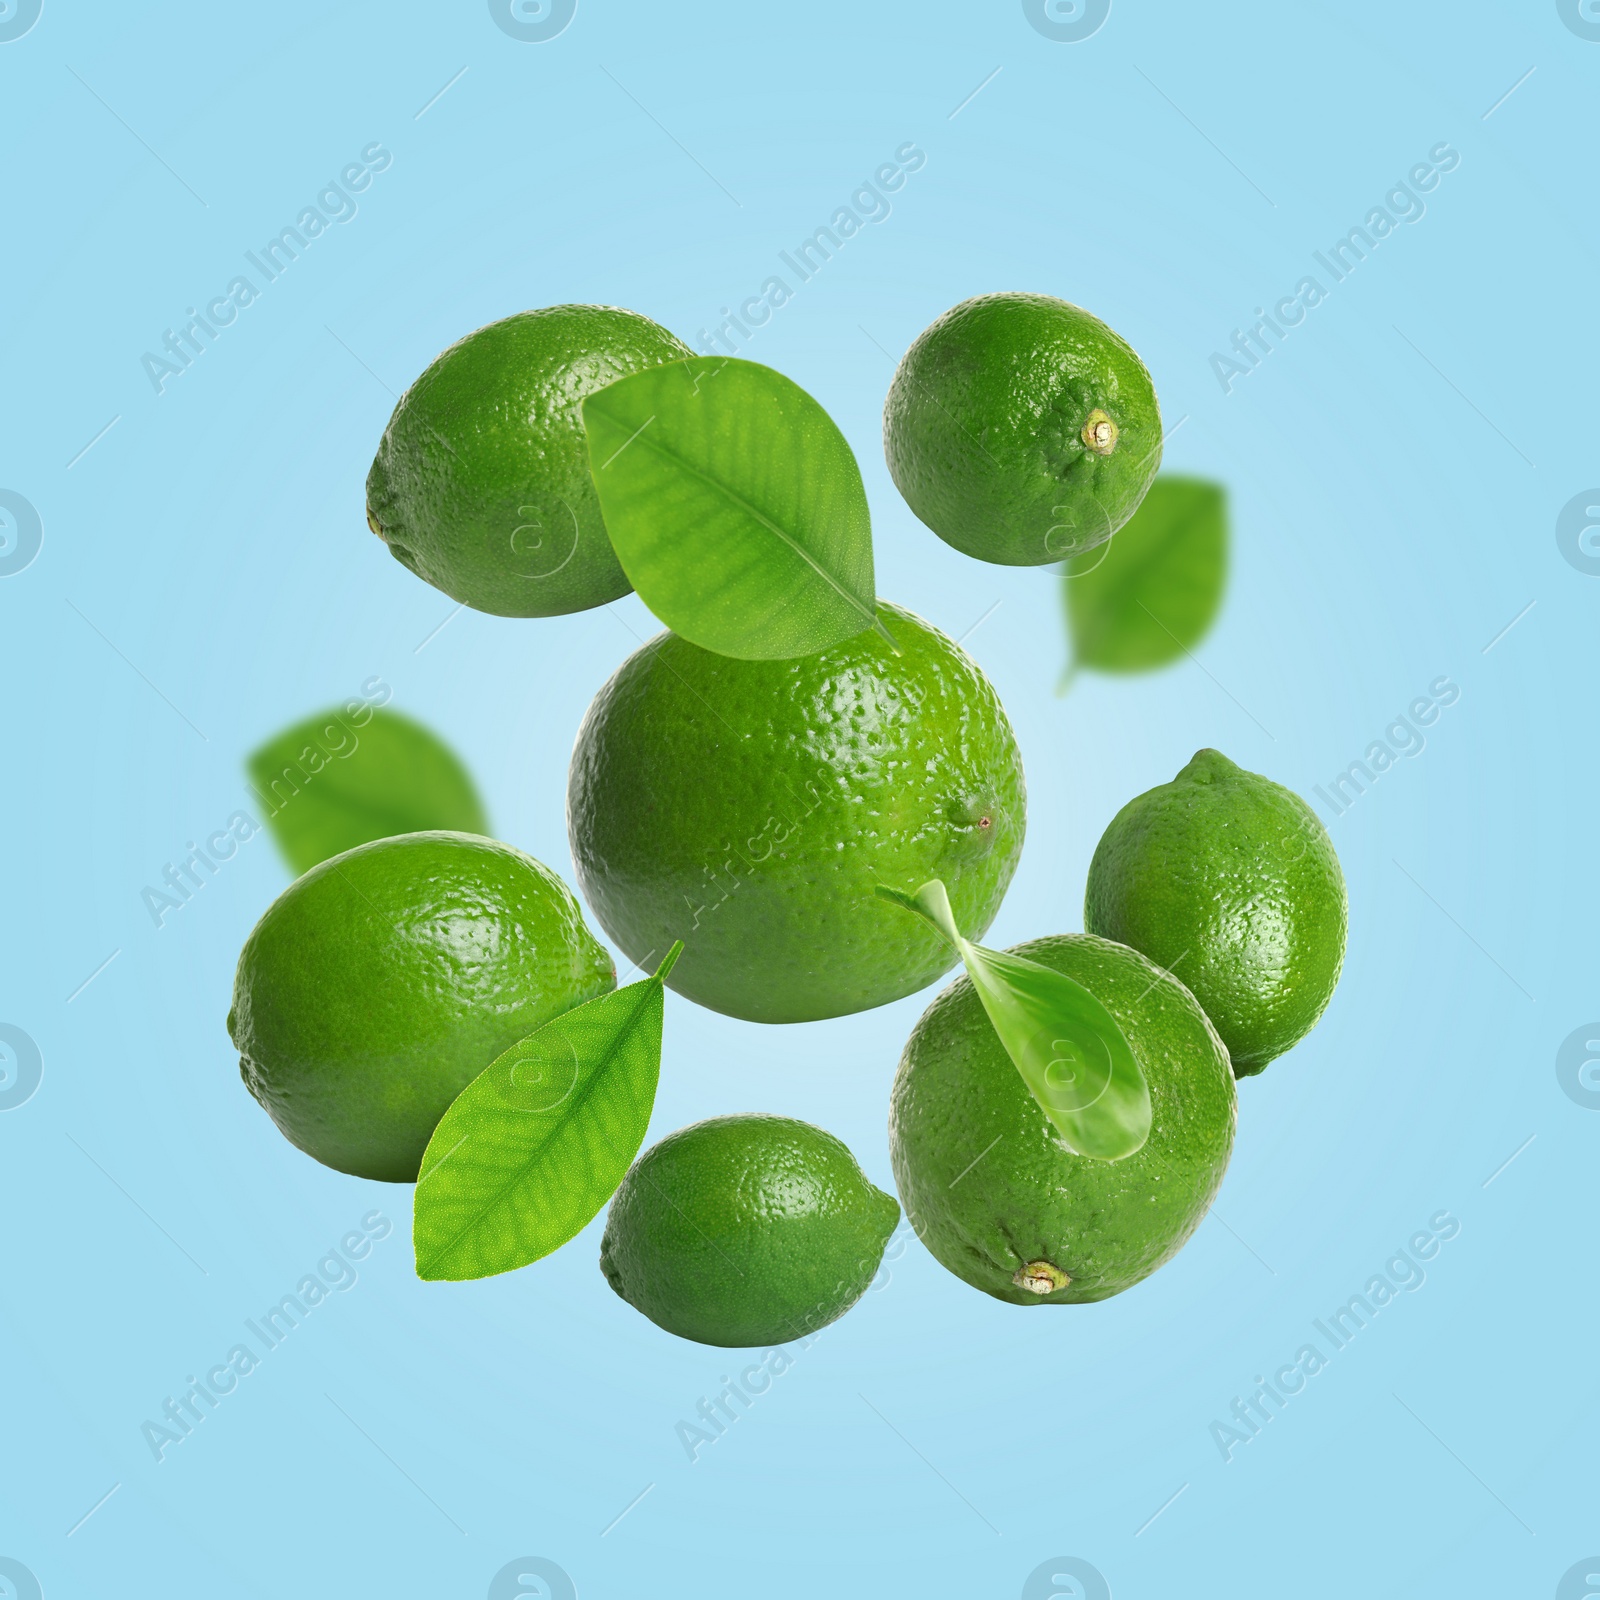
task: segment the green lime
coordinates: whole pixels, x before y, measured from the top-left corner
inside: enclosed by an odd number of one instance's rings
[[[403,394],[384,433],[367,480],[367,521],[400,562],[451,597],[484,612],[510,616],[551,616],[594,608],[631,590],[608,539],[589,471],[581,409],[583,398],[621,377],[693,354],[676,336],[640,314],[608,306],[565,305],[521,313],[482,327],[443,352]]]
[[[968,299],[945,312],[914,341],[894,375],[884,412],[885,455],[895,483],[915,514],[952,547],[981,560],[1010,565],[1051,564],[1105,542],[1133,514],[1161,463],[1162,424],[1151,376],[1134,350],[1103,322],[1066,300],[1030,293],[999,293]]]
[[[615,1193],[603,1239],[599,1265],[615,1292],[659,1326],[686,1339],[724,1347],[779,1344],[812,1333],[844,1314],[867,1289],[900,1215],[896,1201],[870,1183],[846,1146],[831,1134],[801,1120],[750,1113],[709,1119],[671,1133],[637,1160]]]
[[[669,979],[672,989],[714,1010],[762,1023],[806,1021],[860,1011],[915,992],[951,968],[956,955],[937,931],[875,895],[879,882],[911,892],[932,877],[944,879],[961,925],[979,935],[996,913],[1020,852],[1026,818],[1021,760],[1004,710],[979,668],[949,639],[904,609],[879,605],[899,655],[873,630],[819,654],[789,660],[749,661],[719,656],[664,632],[634,654],[595,698],[578,736],[569,781],[567,820],[581,887],[601,924],[629,958],[648,968],[679,937],[687,947]]]
[[[1225,1050],[1198,1004],[1181,983],[1133,950],[1093,936],[1071,935],[1030,940],[1010,952],[1068,975],[1089,990],[1117,1020],[1147,1080],[1152,1108],[1151,1133],[1138,1152],[1112,1163],[1074,1155],[1046,1117],[995,1032],[969,979],[964,976],[940,994],[919,1020],[903,1053],[891,1095],[891,1153],[900,1198],[919,1237],[945,1268],[975,1287],[1011,1304],[1076,1303],[1106,1299],[1142,1280],[1176,1253],[1204,1216],[1225,1172],[1235,1133],[1235,1087]]]
[[[1202,749],[1173,780],[1130,801],[1113,819],[1098,844],[1089,870],[1084,916],[1086,930],[1127,943],[1180,976],[1204,1008],[1229,1049],[1236,1076],[1254,1075],[1308,1034],[1328,1004],[1340,975],[1346,942],[1347,902],[1344,879],[1331,841],[1312,809],[1291,790],[1243,769],[1213,749]]]
[[[555,1016],[616,987],[613,962],[585,927],[577,900],[553,872],[509,845],[474,835],[432,830],[381,839],[327,859],[286,888],[253,929],[240,955],[228,1024],[246,1085],[291,1142],[329,1167],[365,1178],[414,1182],[428,1138],[456,1095],[499,1054]]]

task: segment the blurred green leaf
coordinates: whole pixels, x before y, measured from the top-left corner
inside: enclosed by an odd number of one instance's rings
[[[1062,688],[1081,665],[1116,674],[1160,668],[1196,647],[1219,612],[1226,582],[1228,542],[1226,492],[1220,484],[1192,477],[1159,475],[1132,518],[1108,543],[1069,560],[1063,568],[1064,597],[1073,654]]]
[[[271,831],[289,865],[298,876],[332,855],[379,838],[433,828],[486,834],[488,822],[470,775],[452,750],[427,727],[397,712],[355,701],[289,727],[267,741],[248,758],[247,770]]]

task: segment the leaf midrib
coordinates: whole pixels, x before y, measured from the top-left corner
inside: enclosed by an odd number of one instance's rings
[[[720,480],[713,477],[677,451],[641,434],[638,440],[656,453],[672,461],[746,512],[753,520],[773,533],[808,565],[871,625],[877,620],[875,607],[867,607],[837,579],[793,536],[758,508]]]
[[[623,1041],[637,1025],[645,996],[641,995],[626,1023],[618,1029],[610,1046],[573,1102],[571,1114],[553,1126],[516,1171],[517,1175],[495,1189],[483,1205],[430,1256],[430,1265],[444,1262],[465,1236],[479,1225],[519,1184],[533,1165],[592,1095],[609,1066],[620,1052]],[[628,987],[646,991],[656,980],[652,978]]]

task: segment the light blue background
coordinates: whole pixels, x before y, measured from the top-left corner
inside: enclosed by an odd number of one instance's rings
[[[0,1019],[38,1041],[43,1084],[0,1120],[1,1549],[50,1596],[478,1595],[517,1556],[558,1562],[581,1596],[1014,1595],[1053,1556],[1093,1563],[1115,1595],[1551,1594],[1597,1547],[1594,1206],[1600,1117],[1557,1084],[1557,1046],[1594,1015],[1594,634],[1600,583],[1557,549],[1560,508],[1596,482],[1594,121],[1600,50],[1550,4],[1403,9],[1117,4],[1087,41],[1049,40],[1016,5],[655,6],[586,0],[558,38],[520,43],[480,5],[127,10],[47,0],[36,27],[0,48],[0,125],[7,153],[0,483],[38,508],[43,551],[0,585],[6,719]],[[545,623],[456,614],[365,532],[361,483],[396,393],[447,343],[495,316],[568,300],[630,305],[695,340],[909,139],[928,163],[746,349],[818,395],[857,449],[874,505],[880,592],[968,640],[1011,712],[1028,763],[1030,839],[991,944],[1078,928],[1086,861],[1114,809],[1210,744],[1308,794],[1349,764],[1440,674],[1462,691],[1426,739],[1330,827],[1350,880],[1351,948],[1340,992],[1312,1038],[1241,1091],[1238,1149],[1215,1212],[1173,1265],[1109,1304],[1025,1313],[969,1291],[910,1240],[874,1291],[691,1464],[674,1433],[740,1358],[665,1336],[610,1293],[594,1266],[600,1225],[536,1268],[476,1285],[422,1285],[408,1261],[409,1191],[327,1172],[289,1147],[243,1090],[223,1026],[237,947],[288,876],[264,834],[158,930],[139,893],[244,802],[241,758],[265,735],[379,677],[465,754],[499,833],[567,874],[564,766],[587,699],[653,624],[638,602]],[[1172,434],[1166,465],[1225,479],[1235,512],[1234,570],[1224,615],[1192,664],[1053,694],[1066,649],[1054,577],[969,562],[918,525],[891,488],[877,438],[892,356],[959,298],[1011,286],[1062,294],[1100,313],[1147,358]],[[795,1114],[837,1131],[887,1187],[886,1091],[922,996],[836,1023],[762,1030],[672,1000],[653,1134],[742,1108]],[[358,204],[158,398],[139,361],[373,140],[394,156]],[[396,1224],[359,1271],[159,1465],[139,1429],[375,1207]],[[1462,157],[1425,206],[1227,395],[1209,361],[1442,140]],[[1208,1429],[1442,1209],[1461,1232],[1274,1422],[1224,1463]],[[1084,1591],[1045,1572],[1029,1595]]]

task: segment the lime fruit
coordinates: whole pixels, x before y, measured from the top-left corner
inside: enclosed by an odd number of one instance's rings
[[[790,660],[750,661],[719,656],[666,632],[635,653],[597,695],[578,735],[569,781],[567,821],[580,884],[601,925],[629,958],[647,967],[681,937],[687,947],[669,979],[672,989],[714,1010],[758,1022],[799,1022],[860,1011],[912,993],[951,968],[956,954],[935,930],[874,895],[879,882],[910,892],[933,876],[945,881],[960,924],[980,934],[996,913],[1023,843],[1026,798],[1020,757],[1004,710],[979,668],[950,639],[904,609],[879,605],[899,655],[873,630],[822,653]]]
[[[246,1086],[291,1142],[329,1167],[359,1176],[397,1182],[415,1181],[428,1138],[456,1095],[499,1054],[552,1018],[615,987],[614,963],[585,927],[576,898],[548,868],[509,845],[475,835],[433,830],[381,839],[327,859],[281,893],[250,934],[240,956],[228,1024]]]
[[[405,566],[450,596],[481,611],[508,616],[554,616],[605,604],[631,588],[611,547],[589,471],[580,404],[586,396],[620,378],[693,353],[669,331],[638,313],[606,306],[567,305],[520,313],[480,328],[443,352],[403,394],[389,421],[367,479],[367,522]]]
[[[1128,944],[1179,975],[1207,1012],[1231,1055],[1236,1076],[1254,1075],[1306,1035],[1327,1006],[1340,974],[1348,929],[1345,882],[1331,841],[1312,809],[1292,791],[1262,776],[1243,770],[1217,751],[1203,748],[1173,780],[1130,801],[1112,820],[1095,851],[1088,877],[1084,916],[1086,930]]]
[[[867,1289],[900,1214],[895,1200],[871,1184],[844,1143],[818,1127],[787,1117],[750,1114],[713,1118],[676,1131],[648,1150],[631,1168],[612,1201],[600,1255],[601,1270],[616,1293],[665,1330],[687,1339],[723,1347],[780,1344],[811,1333],[840,1317]]]
[[[965,300],[940,316],[911,345],[894,375],[884,412],[884,452],[893,480],[916,515],[949,545],[979,559],[1011,566],[1053,563],[1103,543],[1131,517],[1160,465],[1163,426],[1151,377],[1135,351],[1099,319],[1063,299],[1028,293],[998,293]]]
[[[1193,996],[1179,982],[1134,950],[1090,935],[1033,939],[1010,952],[1068,975],[1089,990],[1115,1018],[1147,1080],[1153,1112],[1149,1137],[1136,1153],[1111,1163],[1073,1154],[1045,1115],[997,1036],[969,979],[963,976],[938,996],[919,1020],[905,1048],[891,1091],[891,1155],[900,1198],[920,1239],[947,1269],[973,1286],[1011,1304],[1076,1303],[1105,1299],[1136,1284],[1173,1256],[1201,1221],[1224,1175],[1235,1133],[1235,1085],[1225,1050]]]

